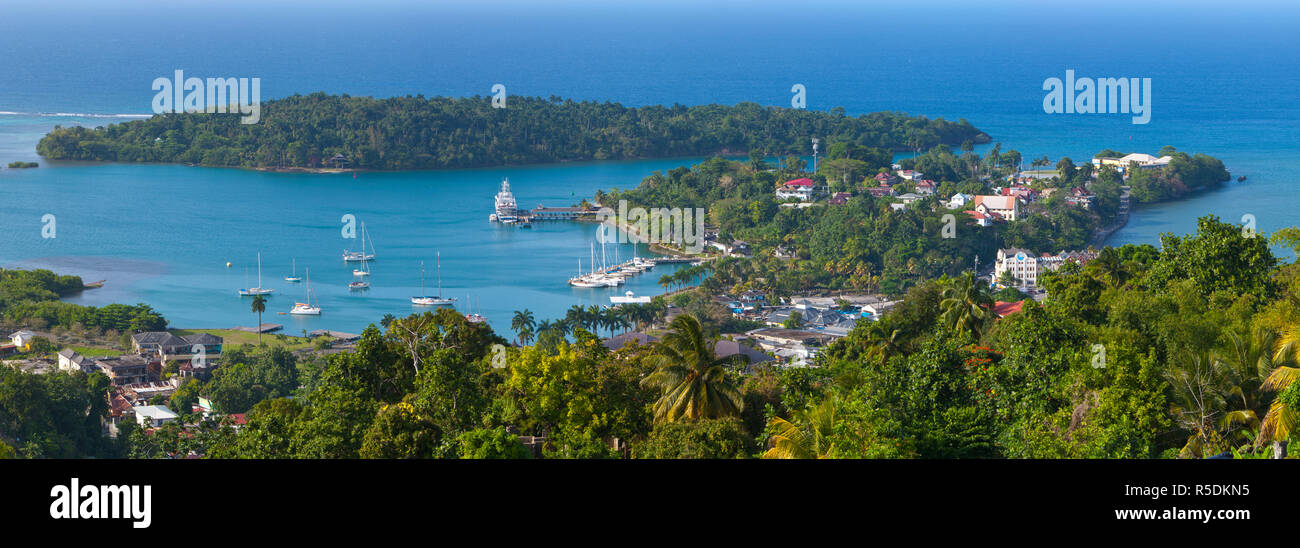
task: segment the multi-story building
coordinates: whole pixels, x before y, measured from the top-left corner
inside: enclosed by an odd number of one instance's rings
[[[1040,275],[1047,270],[1056,271],[1067,261],[1083,264],[1096,257],[1097,253],[1090,251],[1063,251],[1056,255],[1046,254],[1036,255],[1027,250],[1015,248],[998,250],[994,274],[994,280],[1000,280],[1005,273],[1010,273],[1021,285],[1030,286],[1037,286]]]

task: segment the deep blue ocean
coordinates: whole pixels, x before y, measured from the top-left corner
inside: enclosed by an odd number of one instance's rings
[[[542,7],[524,3],[331,2],[145,2],[122,6],[86,2],[0,3],[0,163],[37,159],[34,144],[54,124],[104,125],[150,111],[151,81],[181,68],[188,76],[261,78],[263,99],[316,91],[362,95],[488,95],[494,84],[504,84],[509,94],[615,101],[631,105],[757,102],[788,107],[794,83],[806,86],[808,109],[843,107],[851,114],[887,110],[967,120],[1025,158],[1069,156],[1081,162],[1103,148],[1155,154],[1163,145],[1214,155],[1247,180],[1191,199],[1141,209],[1109,243],[1157,243],[1160,232],[1191,232],[1197,217],[1211,212],[1233,222],[1250,213],[1263,231],[1299,224],[1294,183],[1300,179],[1300,58],[1300,8],[1280,3],[1081,3],[1071,7],[1029,2],[802,3],[752,2],[559,3]],[[512,310],[530,308],[541,318],[560,316],[570,304],[605,303],[611,291],[571,290],[563,282],[587,255],[594,228],[554,223],[525,232],[487,224],[492,196],[502,177],[509,177],[522,205],[567,205],[601,188],[634,186],[646,175],[693,159],[533,167],[351,176],[273,174],[187,167],[46,163],[34,170],[0,169],[0,265],[47,266],[109,284],[80,298],[81,302],[149,302],[180,327],[226,327],[255,321],[234,292],[260,249],[267,283],[278,290],[264,321],[286,323],[287,330],[326,328],[356,331],[385,313],[409,313],[406,298],[418,292],[418,264],[442,250],[445,293],[468,300],[504,332]],[[1067,68],[1087,77],[1152,78],[1151,121],[1139,126],[1124,114],[1044,114],[1043,79],[1064,78]],[[369,294],[348,295],[337,221],[345,212],[367,221],[380,255]],[[270,313],[287,309],[301,290],[279,281],[293,259],[311,268],[326,314],[301,321]],[[57,238],[40,238],[41,215],[57,214]],[[657,273],[639,278],[632,290],[649,295],[657,291]]]

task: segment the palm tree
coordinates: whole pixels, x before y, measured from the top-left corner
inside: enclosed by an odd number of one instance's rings
[[[1111,247],[1104,247],[1095,259],[1089,261],[1088,265],[1094,265],[1102,279],[1112,287],[1122,287],[1132,277],[1132,273],[1117,252]]]
[[[1265,406],[1262,384],[1272,371],[1276,369],[1274,349],[1277,338],[1274,332],[1262,326],[1256,326],[1250,333],[1244,336],[1232,331],[1228,331],[1229,343],[1227,350],[1214,356],[1217,373],[1225,378],[1227,390],[1225,402],[1229,406],[1220,420],[1220,428],[1228,432],[1240,426],[1252,431],[1258,431],[1260,427],[1259,413]]]
[[[628,330],[632,325],[632,321],[629,315],[630,310],[626,310],[621,307],[606,309],[605,316],[606,325],[610,330],[611,337],[614,336],[614,331],[618,329]]]
[[[882,365],[894,356],[904,353],[906,349],[907,336],[901,328],[896,327],[892,316],[886,316],[878,320],[870,323],[865,328],[865,343],[867,347],[865,353],[865,358],[869,361],[875,360]]]
[[[261,343],[261,336],[262,314],[266,308],[266,298],[262,295],[255,295],[251,302],[251,310],[257,314],[258,318],[257,330],[258,340],[259,347]]]
[[[688,314],[681,314],[670,323],[670,332],[655,344],[656,354],[648,358],[648,363],[655,367],[655,371],[640,381],[643,386],[658,389],[662,394],[652,406],[655,422],[666,422],[736,416],[743,410],[742,395],[727,377],[727,367],[743,363],[744,358],[739,354],[723,358],[716,357],[712,343],[706,342],[699,320]]]
[[[798,459],[829,458],[834,448],[831,438],[837,421],[836,404],[835,398],[831,395],[814,407],[810,404],[808,409],[793,413],[793,422],[774,416],[769,422],[769,427],[774,433],[769,440],[769,448],[761,457],[765,459]]]
[[[1272,442],[1274,458],[1285,458],[1289,438],[1297,432],[1297,420],[1300,416],[1297,412],[1282,401],[1281,394],[1295,384],[1300,377],[1300,369],[1297,365],[1300,361],[1300,327],[1292,327],[1283,333],[1274,356],[1274,362],[1277,367],[1270,373],[1261,386],[1261,390],[1277,393],[1261,423],[1260,432],[1255,445],[1261,445],[1265,442]]]
[[[527,332],[531,333],[536,324],[534,319],[534,315],[528,308],[521,311],[515,311],[511,323],[511,329],[517,332],[517,340],[523,339],[523,333]]]
[[[660,285],[666,290],[674,283],[673,277],[668,274],[664,274],[659,278],[658,283]]]
[[[530,329],[526,328],[521,330],[517,334],[517,338],[520,345],[526,346],[531,343],[534,339],[534,332]]]
[[[1175,399],[1171,406],[1171,413],[1176,423],[1185,430],[1192,432],[1179,456],[1200,458],[1225,449],[1223,441],[1216,427],[1216,417],[1225,407],[1226,402],[1223,396],[1226,392],[1224,379],[1216,373],[1213,361],[1208,353],[1199,351],[1188,351],[1180,362],[1172,363],[1166,375]]]
[[[595,305],[590,305],[586,308],[585,317],[590,330],[597,335],[600,328],[605,326],[604,317],[599,306]]]
[[[566,312],[564,320],[571,328],[576,328],[585,326],[587,323],[587,312],[585,308],[580,305],[573,305]]]
[[[942,291],[940,307],[943,321],[951,328],[969,332],[978,340],[991,316],[991,309],[994,303],[984,286],[976,281],[972,273],[968,272],[947,285]]]

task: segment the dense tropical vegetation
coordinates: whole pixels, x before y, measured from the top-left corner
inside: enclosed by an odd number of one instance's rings
[[[36,150],[46,158],[132,162],[157,162],[236,167],[329,167],[335,154],[345,155],[353,167],[376,170],[438,169],[571,161],[709,155],[719,153],[811,154],[811,136],[892,150],[928,148],[935,145],[988,140],[987,136],[964,120],[956,122],[885,112],[850,117],[840,107],[828,112],[761,106],[757,104],[629,107],[613,102],[579,102],[552,97],[510,97],[506,108],[493,108],[490,97],[400,97],[381,99],[311,93],[262,102],[262,122],[245,125],[234,115],[195,113],[166,114],[94,129],[82,127],[56,128],[40,141]]]

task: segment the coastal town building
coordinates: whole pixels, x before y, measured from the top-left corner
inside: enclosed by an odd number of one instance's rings
[[[926,180],[922,180],[915,185],[915,193],[923,195],[933,195],[937,190],[937,185],[934,181]]]
[[[36,336],[36,335],[33,331],[23,329],[12,333],[9,338],[12,344],[21,351],[27,351],[31,342]]]
[[[1027,250],[1015,248],[998,249],[994,273],[994,280],[1000,280],[1007,272],[1018,281],[1018,285],[1029,286],[1037,286],[1042,273],[1049,270],[1054,271],[1058,269],[1067,262],[1074,262],[1084,264],[1097,256],[1097,252],[1087,251],[1063,251],[1055,255],[1049,254],[1035,254]]]
[[[114,386],[122,386],[145,383],[149,381],[150,360],[141,355],[122,355],[124,356],[98,358],[94,359],[95,366],[108,376]]]
[[[810,201],[814,198],[816,185],[813,180],[806,178],[801,178],[792,180],[786,182],[777,189],[776,196],[779,199],[797,199],[803,201]]]
[[[153,405],[133,406],[133,412],[138,424],[144,428],[155,428],[178,419],[179,415],[167,408],[162,406]]]
[[[1158,169],[1167,167],[1172,159],[1171,156],[1156,157],[1150,154],[1138,153],[1132,153],[1121,157],[1097,157],[1092,159],[1092,163],[1095,168],[1099,170],[1104,167],[1111,167],[1120,173],[1127,175],[1127,171],[1130,165],[1136,164],[1139,169]]]
[[[95,370],[95,363],[71,349],[64,349],[58,352],[58,366],[60,370],[67,372],[79,371],[89,373]]]
[[[1000,218],[1012,222],[1016,221],[1019,216],[1019,200],[1012,196],[990,195],[978,195],[973,197],[974,210],[984,214],[994,213]]]
[[[949,199],[946,203],[946,207],[949,209],[960,209],[965,207],[969,203],[973,202],[974,196],[969,194],[955,193]]]
[[[900,178],[909,181],[918,181],[922,179],[923,175],[921,172],[913,170],[897,170],[896,173]]]

